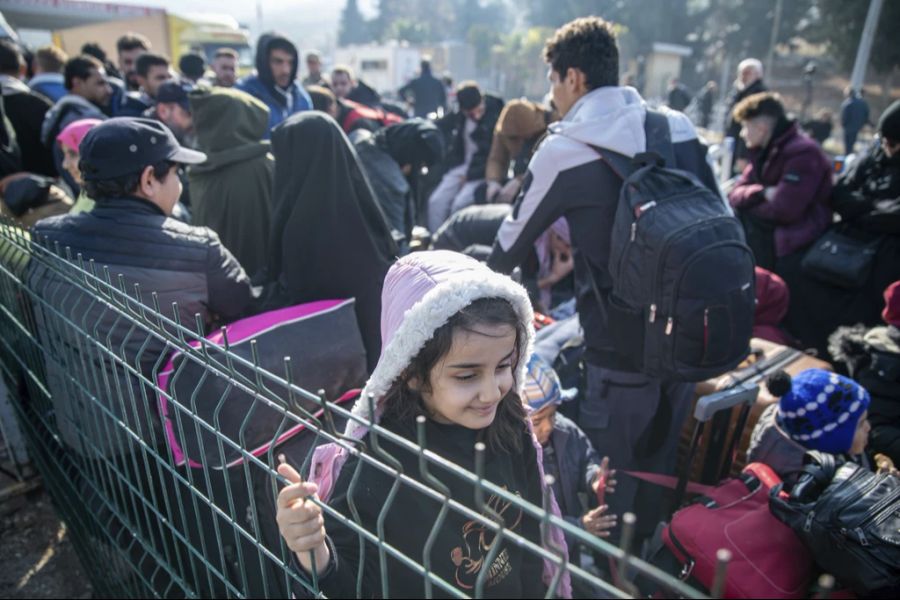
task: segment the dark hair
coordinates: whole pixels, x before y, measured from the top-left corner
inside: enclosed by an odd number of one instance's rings
[[[55,46],[49,45],[38,48],[35,52],[34,59],[37,65],[45,72],[61,73],[63,70],[68,59],[68,55],[61,49]]]
[[[107,54],[98,43],[94,42],[88,42],[82,45],[81,52],[83,54],[90,55],[105,63],[107,59]]]
[[[296,58],[297,52],[296,48],[292,42],[284,38],[276,37],[270,41],[266,49],[268,59],[271,55],[272,51],[277,49],[285,52]]]
[[[130,50],[141,49],[147,51],[151,49],[151,44],[148,38],[141,34],[133,32],[128,32],[117,39],[117,52],[130,51]]]
[[[482,94],[477,83],[473,81],[464,81],[457,86],[456,94],[458,105],[464,112],[475,108],[482,102]]]
[[[22,53],[16,44],[9,40],[0,40],[0,73],[9,75],[18,76],[21,67],[24,63],[24,59]]]
[[[741,123],[759,116],[767,116],[776,119],[782,119],[785,115],[785,109],[780,95],[772,92],[761,92],[747,97],[738,103],[733,110],[733,116],[734,120]]]
[[[179,61],[179,70],[185,75],[195,80],[203,77],[206,69],[206,63],[204,57],[199,54],[193,53],[182,55]]]
[[[499,298],[482,298],[476,300],[453,316],[443,325],[437,329],[432,337],[392,385],[383,398],[384,415],[402,422],[413,422],[416,416],[428,414],[420,393],[410,388],[409,381],[415,377],[426,390],[430,385],[430,375],[435,365],[449,352],[452,345],[454,330],[473,331],[477,325],[509,325],[515,328],[517,351],[514,355],[513,374],[518,364],[527,357],[518,356],[519,343],[525,335],[525,327],[509,301]],[[494,420],[482,433],[484,442],[494,451],[517,452],[521,451],[527,416],[524,403],[515,391],[511,390],[500,402]]]
[[[543,52],[544,59],[561,78],[565,77],[569,68],[580,69],[585,75],[587,89],[618,85],[619,77],[619,54],[613,24],[598,17],[582,17],[563,25],[547,42]]]
[[[138,172],[110,179],[100,180],[84,180],[83,187],[86,195],[97,202],[131,195],[138,190],[141,175],[146,166]],[[153,165],[153,177],[161,183],[165,182],[174,163],[167,159]],[[83,172],[89,168],[83,158],[79,161],[79,169]]]
[[[84,80],[90,77],[93,70],[98,70],[103,68],[102,63],[92,56],[86,55],[81,55],[70,59],[66,62],[64,70],[64,84],[66,89],[71,91],[73,87],[73,81],[75,78]]]
[[[313,109],[327,113],[330,107],[336,102],[336,98],[333,92],[329,89],[322,86],[308,86],[306,89],[313,103]]]
[[[214,56],[214,60],[223,57],[228,57],[232,58],[236,60],[240,57],[237,51],[231,48],[227,47],[221,47],[216,50]]]
[[[157,54],[147,52],[138,57],[135,63],[135,72],[142,77],[147,77],[148,74],[151,68],[155,66],[162,66],[168,68],[170,64],[169,60],[164,56]]]

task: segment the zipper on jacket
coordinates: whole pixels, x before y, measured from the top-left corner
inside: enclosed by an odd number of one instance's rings
[[[862,546],[867,547],[870,545],[868,540],[862,528],[860,526],[854,530],[859,540],[859,541]]]
[[[670,336],[672,334],[674,326],[674,317],[669,317],[667,321],[666,329],[665,330],[665,334],[666,336]]]
[[[650,323],[654,323],[656,319],[657,311],[657,306],[654,302],[654,304],[651,304],[650,309],[649,321]]]

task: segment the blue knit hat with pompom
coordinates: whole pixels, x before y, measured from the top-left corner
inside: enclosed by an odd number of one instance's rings
[[[794,440],[809,449],[836,454],[849,452],[860,417],[868,408],[871,399],[867,390],[851,379],[822,369],[808,369],[791,378],[782,372],[769,380],[768,386],[773,395],[780,396],[778,416],[778,421],[784,431]]]

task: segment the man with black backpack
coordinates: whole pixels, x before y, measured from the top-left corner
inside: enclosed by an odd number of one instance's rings
[[[675,111],[651,112],[634,89],[618,86],[618,50],[612,25],[595,16],[573,20],[557,31],[544,48],[554,103],[564,119],[549,127],[549,134],[533,156],[512,214],[502,223],[488,265],[507,273],[526,260],[534,240],[561,216],[567,219],[573,244],[578,311],[585,334],[587,393],[580,403],[578,422],[596,448],[617,469],[671,473],[674,469],[678,434],[689,410],[694,382],[728,370],[746,356],[753,315],[753,263],[738,224],[724,204],[706,158],[706,150],[687,117]],[[661,501],[652,488],[638,492],[637,480],[621,476],[616,494],[609,498],[610,513],[637,512],[639,532],[647,534],[653,530]],[[654,166],[663,158],[668,169]]]

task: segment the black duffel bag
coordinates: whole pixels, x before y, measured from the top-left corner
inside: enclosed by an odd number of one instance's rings
[[[863,286],[869,278],[881,241],[880,237],[862,239],[858,236],[851,235],[846,228],[837,227],[828,231],[811,246],[802,260],[801,266],[807,275],[822,282],[847,289],[857,289]]]
[[[843,461],[834,455],[811,451],[806,454],[803,472],[788,497],[780,496],[781,486],[774,487],[770,496],[770,509],[777,518],[791,527],[811,552],[819,568],[835,577],[841,584],[850,588],[861,597],[895,597],[900,591],[900,478],[891,474],[877,474],[853,462]]]

